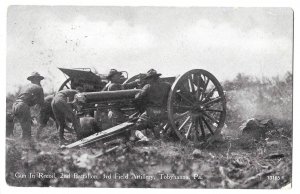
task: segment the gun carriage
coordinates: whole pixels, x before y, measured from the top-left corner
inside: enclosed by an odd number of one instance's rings
[[[173,85],[169,93],[166,111],[167,111],[168,118],[163,125],[164,129],[171,128],[176,134],[182,142],[190,143],[204,141],[209,137],[220,132],[224,125],[226,114],[226,99],[221,85],[214,75],[203,69],[194,69],[176,77],[164,77],[160,79]],[[93,110],[103,110],[111,108],[119,108],[126,113],[128,117],[128,121],[119,125],[93,135],[77,142],[73,143],[70,147],[78,145],[87,145],[83,142],[93,142],[113,135],[127,129],[135,123],[129,115],[135,112],[139,109],[134,102],[135,95],[140,91],[140,87],[135,89],[115,91],[101,91],[107,82],[104,76],[100,76],[97,81],[94,79],[95,83],[100,84],[100,86],[94,86],[94,91],[88,91],[75,95],[74,104],[78,112],[85,112]],[[137,78],[142,78],[145,74],[140,74],[124,81],[126,83],[133,81]],[[68,87],[73,88],[72,82]]]

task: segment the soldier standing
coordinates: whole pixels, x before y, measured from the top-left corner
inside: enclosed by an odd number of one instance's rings
[[[43,107],[44,99],[44,93],[40,83],[44,78],[45,77],[41,76],[38,72],[34,72],[26,79],[32,82],[22,88],[21,89],[20,93],[18,96],[14,104],[12,109],[14,117],[15,117],[20,124],[22,129],[22,138],[25,140],[30,140],[31,138],[31,124],[32,120],[30,111],[30,107],[34,106],[35,105],[39,105],[41,109]]]
[[[54,97],[51,103],[51,105],[57,124],[58,122],[60,144],[62,144],[66,141],[64,137],[64,130],[67,126],[66,125],[66,120],[72,122],[75,131],[77,135],[77,139],[80,139],[80,134],[82,130],[81,129],[79,121],[74,112],[71,105],[67,103],[73,101],[74,99],[75,94],[79,93],[79,91],[77,90],[70,89],[66,89],[64,90],[58,91]]]
[[[162,75],[155,70],[151,68],[147,73],[147,74],[144,80],[146,84],[142,89],[135,97],[136,102],[139,107],[145,110],[141,115],[132,130],[133,134],[139,139],[138,142],[147,142],[150,140],[140,131],[147,128],[153,129],[156,124],[167,119],[167,113],[166,109],[167,105],[168,94],[171,88],[171,85],[165,82],[160,81],[159,77]]]

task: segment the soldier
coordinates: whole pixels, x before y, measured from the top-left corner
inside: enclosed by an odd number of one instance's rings
[[[139,86],[139,80],[134,81],[129,83],[123,84],[122,83],[124,79],[123,75],[122,77],[122,72],[120,72],[115,69],[111,69],[107,77],[107,78],[110,82],[107,84],[106,89],[108,91],[122,90],[126,89],[130,89],[135,88]],[[111,126],[114,126],[118,124],[126,121],[124,114],[120,108],[111,108],[108,113],[108,117]]]
[[[82,131],[80,126],[79,119],[78,119],[73,111],[72,106],[67,102],[70,102],[74,100],[75,93],[76,94],[80,92],[77,90],[70,89],[66,89],[58,92],[57,92],[52,101],[51,106],[56,120],[58,124],[60,144],[63,144],[65,141],[64,134],[64,130],[66,127],[66,120],[72,122],[75,131],[77,135],[77,139],[81,138],[80,134]]]
[[[14,116],[20,124],[22,129],[22,138],[25,140],[30,140],[31,138],[31,124],[32,120],[30,111],[30,107],[34,106],[35,105],[39,105],[41,109],[43,107],[44,99],[44,93],[40,83],[44,78],[45,77],[41,76],[38,72],[34,72],[26,79],[32,82],[22,88],[21,89],[20,93],[18,96],[14,104],[13,105],[13,114]]]
[[[167,119],[167,113],[166,109],[167,105],[168,94],[171,88],[170,84],[165,82],[161,82],[159,78],[161,74],[156,72],[154,69],[150,69],[147,74],[144,80],[146,84],[142,89],[135,97],[136,102],[139,107],[145,110],[141,115],[133,128],[132,133],[140,140],[137,142],[147,142],[150,140],[140,131],[147,128],[154,128],[155,124],[156,124]]]

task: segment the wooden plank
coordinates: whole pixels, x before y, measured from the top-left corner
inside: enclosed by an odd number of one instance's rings
[[[61,147],[64,148],[73,148],[79,146],[83,144],[88,144],[88,142],[93,141],[97,139],[104,139],[101,137],[110,136],[114,133],[118,133],[118,132],[131,126],[135,124],[132,122],[125,122],[123,123],[118,125],[103,131],[99,132],[87,137],[80,140],[72,143],[68,145],[64,146]]]

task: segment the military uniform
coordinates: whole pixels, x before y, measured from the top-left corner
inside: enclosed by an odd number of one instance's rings
[[[110,126],[114,126],[118,124],[122,123],[126,121],[126,117],[124,116],[124,112],[119,108],[111,108],[108,112],[108,118],[110,122]],[[136,81],[124,84],[116,83],[113,81],[111,81],[106,87],[104,90],[111,91],[121,90],[132,89],[136,87],[138,87],[138,82]],[[115,75],[121,75],[122,73],[114,69],[111,69],[107,78],[109,80]],[[115,106],[118,104],[114,104]],[[119,81],[118,79],[117,81]]]
[[[56,120],[59,126],[59,136],[61,143],[64,141],[64,130],[66,127],[66,120],[67,120],[71,121],[74,127],[75,132],[77,133],[77,137],[80,138],[78,136],[81,131],[80,123],[72,109],[71,105],[67,103],[69,99],[69,101],[73,101],[74,99],[75,94],[79,93],[78,92],[77,90],[70,89],[67,89],[57,92],[52,101],[51,106]]]
[[[9,136],[13,135],[14,125],[14,117],[12,113],[11,112],[7,112],[6,115],[6,137],[10,137]]]
[[[145,78],[149,83],[145,85],[139,93],[135,96],[135,100],[138,106],[142,107],[141,109],[145,110],[141,115],[133,128],[132,132],[136,137],[140,139],[139,142],[149,142],[148,138],[140,131],[149,128],[153,128],[154,126],[167,118],[167,112],[166,110],[168,95],[171,88],[170,84],[160,81],[158,77],[162,74],[157,73],[154,69],[150,69],[147,73],[147,75]]]
[[[22,88],[20,93],[17,98],[16,102],[13,104],[13,108],[12,109],[14,117],[19,121],[22,128],[23,133],[22,135],[23,139],[30,139],[31,137],[31,118],[30,107],[31,107],[37,104],[41,106],[42,108],[44,101],[44,94],[43,89],[40,85],[31,83]]]
[[[166,120],[167,116],[166,106],[167,104],[168,94],[171,88],[170,84],[164,82],[156,81],[158,82],[154,82],[151,84],[146,84],[138,94],[136,95],[135,100],[138,101],[140,106],[144,107],[145,110],[139,118],[136,124],[138,127],[138,129],[147,128],[153,128],[155,124],[160,122]]]

